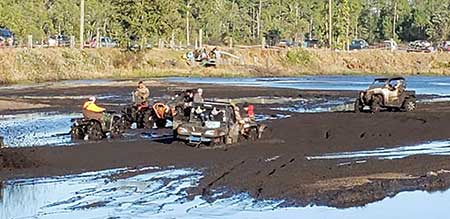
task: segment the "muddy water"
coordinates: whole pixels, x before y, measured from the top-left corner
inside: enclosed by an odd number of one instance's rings
[[[68,135],[72,123],[70,119],[74,118],[81,117],[81,114],[73,113],[75,114],[59,114],[54,112],[52,113],[39,113],[15,115],[5,115],[0,117],[0,136],[4,136],[4,143],[10,147],[23,147],[47,145],[63,145],[71,143],[70,135]]]
[[[291,112],[302,113],[308,113],[331,112],[354,111],[353,98],[341,97],[343,98],[329,99],[318,98],[314,99],[308,99],[304,100],[278,107],[272,109],[274,110]]]
[[[69,176],[9,181],[4,183],[0,193],[0,218],[166,218],[255,218],[343,218],[347,219],[356,218],[407,218],[411,219],[434,218],[446,218],[447,212],[446,206],[450,199],[450,192],[428,194],[424,192],[405,192],[379,202],[356,208],[340,209],[312,206],[304,208],[292,207],[286,208],[280,207],[284,201],[257,201],[245,194],[242,194],[208,203],[200,197],[195,197],[192,201],[186,198],[186,189],[197,185],[202,176],[200,171],[189,169],[172,169],[160,170],[156,168],[129,169],[126,168],[87,173]],[[138,174],[130,177],[123,177],[133,173]]]
[[[309,160],[314,160],[337,159],[358,159],[367,158],[390,159],[399,159],[415,155],[450,155],[450,141],[434,141],[426,143],[410,146],[405,146],[387,149],[381,148],[375,150],[361,151],[344,152],[336,153],[330,153],[322,155],[316,156],[311,156],[305,157]]]

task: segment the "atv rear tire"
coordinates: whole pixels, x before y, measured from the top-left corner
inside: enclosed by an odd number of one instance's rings
[[[88,136],[88,140],[100,140],[104,138],[105,136],[102,130],[101,125],[99,122],[95,121],[91,121],[87,127],[87,131],[86,134]]]
[[[354,112],[359,113],[359,112],[363,112],[363,110],[364,106],[362,102],[359,98],[357,99],[356,100],[354,104]]]
[[[405,99],[405,100],[403,104],[403,110],[407,112],[411,112],[415,110],[416,110],[416,99],[414,98],[409,98]]]
[[[157,127],[157,128],[161,129],[166,127],[167,121],[166,119],[157,119],[155,122],[155,123]]]
[[[121,137],[123,132],[124,132],[124,129],[121,118],[118,118],[118,117],[113,120],[113,124],[110,131],[111,135],[112,138],[116,138]]]
[[[151,112],[152,111],[148,110],[144,112],[143,119],[142,124],[143,122],[143,127],[147,129],[152,129],[154,124],[153,119],[151,113]]]

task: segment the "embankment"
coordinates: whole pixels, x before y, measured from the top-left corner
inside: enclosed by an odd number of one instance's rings
[[[216,68],[206,68],[198,66],[189,66],[182,57],[186,50],[153,49],[136,53],[124,52],[119,49],[87,49],[82,51],[77,49],[52,48],[43,48],[41,49],[0,49],[0,84],[6,84],[26,82],[40,82],[73,79],[115,78],[149,77],[184,76],[235,77],[258,76],[286,76],[340,74],[397,74],[408,75],[423,74],[450,75],[450,53],[408,53],[404,51],[395,51],[371,50],[346,52],[340,51],[291,49],[223,49],[227,52],[237,57],[223,56],[221,64]]]

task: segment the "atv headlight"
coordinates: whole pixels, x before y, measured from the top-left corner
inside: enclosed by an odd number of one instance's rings
[[[179,127],[177,130],[178,134],[187,135],[188,135],[188,131],[189,132],[186,128],[182,127]]]
[[[205,135],[210,136],[215,136],[216,135],[216,131],[214,130],[207,130],[205,133]]]

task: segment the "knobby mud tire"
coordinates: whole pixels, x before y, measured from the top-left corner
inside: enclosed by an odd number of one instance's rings
[[[89,140],[100,140],[104,138],[105,136],[102,130],[101,125],[99,122],[93,121],[88,125],[87,130],[88,141]]]
[[[364,106],[362,102],[359,98],[357,99],[356,100],[354,104],[354,112],[357,113],[363,112],[363,110]]]
[[[374,97],[374,98],[371,105],[371,112],[373,113],[377,113],[381,111],[381,99],[378,97]]]
[[[405,101],[403,105],[403,111],[410,112],[415,111],[417,107],[416,103],[416,99],[412,98],[407,98],[409,99],[405,99]]]
[[[85,135],[83,128],[79,126],[73,126],[71,129],[70,133],[72,140],[80,140],[84,139]]]

